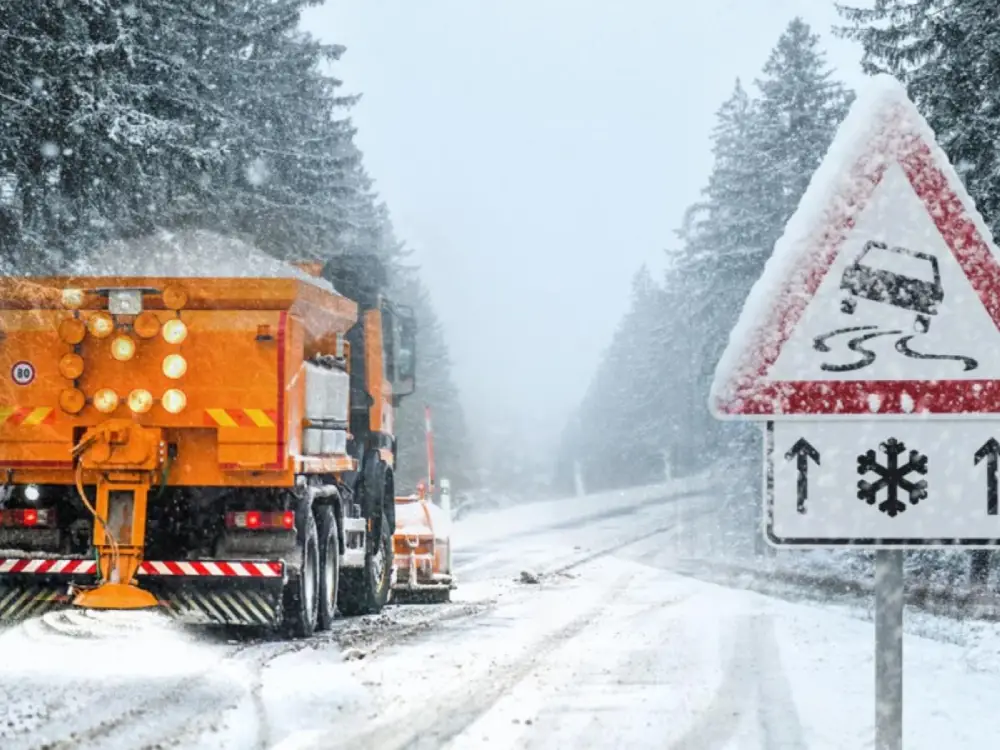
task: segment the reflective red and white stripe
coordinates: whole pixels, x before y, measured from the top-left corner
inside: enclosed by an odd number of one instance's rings
[[[144,561],[138,571],[139,575],[188,576],[243,577],[272,578],[281,577],[283,572],[283,562],[201,561]]]
[[[274,578],[283,577],[284,564],[279,561],[256,562],[248,561],[145,561],[140,564],[138,575]],[[97,574],[97,565],[94,560],[82,559],[54,559],[0,558],[0,574],[62,574],[66,575]]]
[[[86,559],[58,559],[0,558],[0,574],[16,573],[25,574],[96,574],[96,561]]]

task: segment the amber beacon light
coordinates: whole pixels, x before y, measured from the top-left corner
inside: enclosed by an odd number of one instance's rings
[[[93,397],[93,404],[96,409],[103,413],[110,413],[117,409],[119,402],[119,396],[112,388],[102,388],[95,393]]]
[[[183,391],[176,389],[170,389],[163,393],[161,401],[163,408],[168,412],[172,414],[176,414],[182,411],[186,405],[186,396]]]

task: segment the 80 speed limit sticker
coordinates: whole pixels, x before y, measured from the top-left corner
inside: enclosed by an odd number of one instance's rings
[[[25,386],[31,383],[35,378],[35,368],[30,362],[24,361],[19,361],[12,366],[11,371],[11,378],[17,385]]]

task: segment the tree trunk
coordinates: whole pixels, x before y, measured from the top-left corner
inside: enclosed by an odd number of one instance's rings
[[[991,554],[989,550],[973,550],[971,553],[970,568],[969,572],[970,582],[973,586],[979,585],[984,586],[988,583],[990,567]]]

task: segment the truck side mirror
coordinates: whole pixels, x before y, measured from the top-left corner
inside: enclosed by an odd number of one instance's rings
[[[397,306],[397,318],[399,326],[399,345],[397,350],[395,363],[397,383],[402,387],[397,390],[394,386],[394,405],[398,405],[400,398],[414,393],[416,389],[417,348],[416,343],[417,324],[412,309],[406,306]]]
[[[414,380],[416,375],[416,323],[415,318],[407,316],[400,316],[400,347],[398,355],[398,372],[401,380]]]

